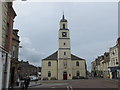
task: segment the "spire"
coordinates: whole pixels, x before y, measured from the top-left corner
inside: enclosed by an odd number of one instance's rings
[[[62,19],[65,19],[64,15],[64,11],[63,10],[63,15]]]
[[[64,11],[63,10],[62,20],[61,18],[60,22],[67,22],[67,20],[66,20],[64,15]]]

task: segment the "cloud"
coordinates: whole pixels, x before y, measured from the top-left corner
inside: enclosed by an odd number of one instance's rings
[[[90,3],[86,2],[87,3],[34,3],[30,2],[32,3],[14,3],[14,8],[17,14],[17,16],[15,20],[15,26],[13,27],[20,29],[21,44],[23,47],[20,51],[20,59],[28,60],[32,63],[36,64],[36,65],[40,63],[41,58],[46,57],[54,52],[58,47],[58,40],[59,22],[61,18],[63,9],[65,13],[65,17],[68,21],[68,26],[70,30],[71,43],[72,53],[76,55],[86,59],[88,64],[89,70],[90,68],[91,63],[98,55],[102,55],[104,52],[108,51],[109,47],[114,46],[116,40],[118,36],[118,7],[118,3],[108,3],[110,2],[98,3],[94,2]]]
[[[39,51],[41,50],[36,50],[36,49],[32,47],[32,43],[29,38],[26,37],[22,37],[21,39],[21,43],[22,47],[20,50],[20,60],[23,60],[28,61],[32,64],[39,66],[41,65],[41,60],[44,56],[45,54],[41,52]]]

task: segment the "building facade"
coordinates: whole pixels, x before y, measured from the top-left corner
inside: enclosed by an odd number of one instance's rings
[[[10,87],[12,87],[16,85],[16,83],[18,76],[18,71],[19,63],[18,59],[19,49],[19,42],[20,44],[18,33],[19,30],[15,29],[13,30],[12,41],[12,55],[11,59],[10,72]]]
[[[110,54],[110,59],[109,66],[110,74],[110,78],[116,79],[114,78],[120,78],[120,69],[119,62],[120,64],[119,52],[120,38],[118,38],[115,46],[110,48],[109,50]]]
[[[28,63],[30,62],[26,61],[20,60],[22,61],[19,61],[18,75],[20,79],[22,79],[26,77],[27,76],[37,76],[37,75],[39,71],[38,72],[38,67],[35,66]]]
[[[110,61],[109,56],[109,52],[105,52],[104,55],[99,56],[95,59],[96,60],[91,63],[92,65],[91,64],[92,68],[91,70],[93,70],[91,72],[93,77],[99,77],[108,78],[109,73],[108,69],[109,65],[109,59]]]
[[[0,30],[1,34],[0,32],[0,54],[1,52],[0,56],[1,54],[0,59],[0,89],[4,88],[8,88],[9,87],[9,83],[10,69],[11,58],[12,42],[12,37],[13,25],[14,19],[16,15],[16,14],[12,6],[12,2],[1,2],[0,0],[0,7],[1,7],[0,9],[2,9],[2,12],[0,12],[2,16],[1,20],[0,21],[2,21],[0,25],[1,25]]]
[[[92,71],[92,76],[95,77],[109,78],[112,79],[119,79],[120,77],[120,60],[119,55],[120,57],[119,49],[120,45],[119,47],[120,43],[120,37],[119,39],[118,37],[117,42],[115,46],[110,48],[109,50],[110,51],[103,54],[105,55],[100,56],[97,58],[96,59],[96,60],[91,63],[92,65],[92,70],[91,73]]]
[[[3,68],[2,61],[2,4],[1,0],[0,1],[0,90],[1,90],[2,86],[2,80],[1,82],[2,78],[2,66]]]
[[[63,80],[72,79],[78,77],[86,77],[86,63],[85,59],[80,58],[72,54],[71,55],[70,39],[70,35],[68,27],[68,23],[64,16],[64,14],[62,18],[60,21],[60,26],[58,40],[58,51],[57,51],[51,55],[46,58],[42,60],[42,77],[43,81],[45,79],[51,80],[52,79]]]

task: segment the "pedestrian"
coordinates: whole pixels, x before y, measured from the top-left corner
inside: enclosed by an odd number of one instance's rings
[[[19,77],[16,82],[16,85],[19,86],[20,81]]]
[[[30,83],[30,77],[28,75],[25,79],[24,83],[25,87],[25,90],[27,90],[28,87]]]
[[[110,77],[110,75],[108,75],[108,80]]]
[[[21,90],[25,90],[23,89],[25,88],[24,81],[21,81],[20,84],[20,86]]]

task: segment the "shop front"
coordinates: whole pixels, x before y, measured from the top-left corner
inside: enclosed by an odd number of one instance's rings
[[[120,66],[116,66],[118,67],[109,67],[110,69],[110,78],[112,79],[116,79],[120,78]]]

